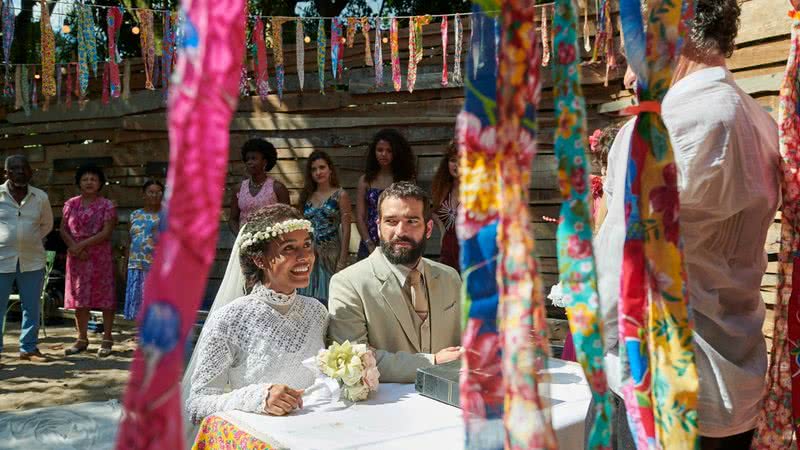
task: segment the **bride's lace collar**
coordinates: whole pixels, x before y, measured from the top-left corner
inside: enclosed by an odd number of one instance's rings
[[[297,295],[295,291],[290,294],[281,294],[267,287],[260,283],[257,283],[253,288],[251,294],[260,300],[267,302],[268,304],[282,306],[289,305],[293,303]]]

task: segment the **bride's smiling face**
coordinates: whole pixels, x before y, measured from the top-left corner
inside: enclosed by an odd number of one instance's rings
[[[296,289],[308,286],[315,258],[311,236],[307,230],[297,230],[282,235],[270,243],[267,251],[260,257],[253,258],[257,266],[264,271],[264,285],[279,293],[289,294]]]

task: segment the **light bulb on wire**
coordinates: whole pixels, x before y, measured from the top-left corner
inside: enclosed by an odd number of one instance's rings
[[[34,75],[34,78],[38,80],[39,79],[41,78],[40,73],[39,75],[38,73]]]
[[[61,30],[63,35],[64,34],[69,34],[71,31],[71,29],[70,25],[65,23],[64,25],[63,23]]]
[[[383,37],[382,39],[382,43],[386,44],[387,42],[388,44],[388,39],[387,37]]]
[[[304,42],[307,44],[311,42],[311,40],[310,36],[305,36],[304,38]]]
[[[131,31],[134,35],[138,35],[140,32],[140,28],[137,26],[133,26],[135,27],[132,27]]]

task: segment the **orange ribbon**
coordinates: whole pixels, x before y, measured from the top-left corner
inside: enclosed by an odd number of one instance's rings
[[[787,14],[788,16],[789,17],[795,20],[800,20],[800,11],[793,10],[789,10]]]
[[[643,101],[638,104],[627,107],[622,110],[620,114],[624,116],[629,116],[638,115],[642,113],[652,113],[660,115],[661,113],[661,106],[660,102],[656,101]]]

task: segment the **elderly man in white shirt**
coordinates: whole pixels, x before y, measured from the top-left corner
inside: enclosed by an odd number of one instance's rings
[[[5,316],[9,297],[14,281],[16,280],[22,307],[22,319],[20,339],[20,359],[38,361],[47,360],[37,347],[40,309],[40,300],[46,259],[43,240],[53,228],[53,215],[47,194],[41,190],[29,185],[32,175],[30,164],[25,156],[15,155],[7,158],[5,162],[5,174],[7,181],[0,186],[0,320]],[[2,351],[2,339],[0,339],[0,351]]]
[[[699,378],[698,421],[702,449],[749,449],[763,393],[767,363],[766,346],[762,331],[766,311],[760,293],[760,284],[767,262],[764,247],[767,231],[774,218],[779,202],[779,158],[777,125],[758,103],[739,88],[725,65],[725,58],[733,52],[740,10],[736,0],[699,0],[696,4],[696,18],[686,46],[677,64],[672,86],[662,103],[662,115],[670,136],[679,173],[680,219],[688,281],[689,302],[694,320],[694,344]],[[625,237],[625,181],[633,124],[631,120],[620,131],[610,151],[605,192],[609,212],[595,240],[600,295],[606,325],[607,363],[610,387],[616,394],[614,449],[635,449],[625,417],[626,411],[620,397],[617,315],[622,257]]]

